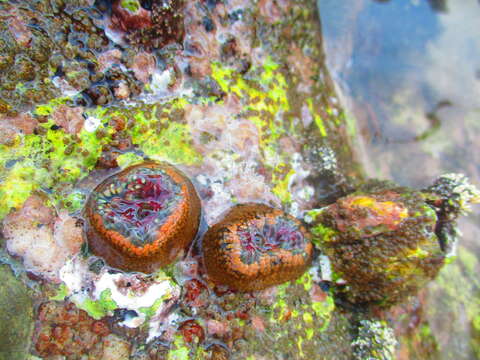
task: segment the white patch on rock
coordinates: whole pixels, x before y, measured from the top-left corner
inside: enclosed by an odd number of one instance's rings
[[[72,259],[66,262],[64,266],[60,269],[59,274],[60,279],[62,280],[68,289],[70,294],[75,294],[84,292],[86,280],[90,278],[90,274],[88,269],[88,265],[83,257],[77,256]]]
[[[168,69],[161,72],[157,70],[154,72],[152,76],[151,87],[154,92],[167,92],[168,90],[168,86],[172,78],[172,70]]]
[[[3,225],[3,231],[6,241],[6,246],[9,253],[21,257],[26,269],[51,281],[59,282],[59,271],[69,257],[79,252],[82,241],[81,228],[76,226],[76,220],[64,211],[57,216],[54,209],[47,205],[47,200],[40,196],[32,195],[19,210],[11,213],[5,219]]]
[[[58,88],[63,96],[72,97],[78,94],[79,92],[78,90],[73,87],[62,77],[57,76],[52,79],[52,83]]]
[[[157,337],[161,336],[163,332],[169,329],[175,328],[177,327],[171,326],[176,323],[180,323],[182,320],[180,316],[176,313],[169,313],[169,315],[165,317],[162,316],[162,310],[158,309],[156,314],[150,322],[149,327],[148,337],[146,341],[147,343]]]
[[[321,276],[323,281],[331,281],[332,279],[332,274],[331,263],[329,259],[326,255],[321,255],[319,256],[320,262]]]
[[[94,298],[100,299],[100,294],[105,290],[109,289],[111,292],[111,297],[119,307],[137,311],[137,313],[140,308],[151,307],[156,300],[164,296],[168,296],[177,290],[168,279],[157,283],[152,283],[142,295],[137,295],[132,291],[126,289],[126,294],[121,293],[117,284],[121,282],[122,278],[126,278],[128,282],[129,274],[119,273],[111,274],[107,271],[105,271],[95,284],[95,289],[93,293]]]
[[[86,120],[84,124],[84,127],[86,131],[91,132],[95,131],[100,125],[101,124],[101,120],[95,117],[91,116],[89,116]]]

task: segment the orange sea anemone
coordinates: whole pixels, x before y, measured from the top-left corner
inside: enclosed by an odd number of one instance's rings
[[[203,239],[203,257],[208,276],[217,284],[223,284],[241,291],[254,291],[295,279],[304,273],[312,261],[313,248],[309,235],[298,220],[280,210],[271,208],[263,204],[248,203],[233,207],[221,221],[210,228]]]
[[[148,273],[173,262],[179,253],[187,247],[195,237],[199,225],[201,204],[194,187],[188,178],[176,168],[166,163],[146,162],[128,168],[107,178],[94,189],[87,203],[85,214],[87,222],[86,231],[89,247],[94,254],[103,258],[108,265],[126,271],[139,271]]]

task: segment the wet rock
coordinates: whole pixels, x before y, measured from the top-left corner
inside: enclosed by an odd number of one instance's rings
[[[0,297],[0,359],[17,360],[26,360],[30,344],[33,327],[33,302],[28,290],[24,284],[14,276],[8,265],[0,265],[0,282],[1,286]]]

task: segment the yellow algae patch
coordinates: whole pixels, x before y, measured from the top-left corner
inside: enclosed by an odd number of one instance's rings
[[[404,219],[408,217],[408,210],[401,204],[396,202],[390,201],[379,201],[371,197],[365,196],[358,196],[352,198],[350,204],[353,206],[366,208],[377,216],[384,217],[388,217],[392,219],[391,221],[393,225],[397,225],[399,223]]]

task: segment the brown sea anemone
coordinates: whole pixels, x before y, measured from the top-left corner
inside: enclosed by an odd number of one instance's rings
[[[214,283],[227,285],[231,288],[242,291],[254,291],[295,279],[304,273],[312,261],[313,248],[309,235],[298,220],[280,210],[272,208],[262,204],[248,203],[234,206],[221,221],[210,228],[203,239],[203,257],[208,276]]]
[[[197,232],[200,219],[201,204],[194,187],[188,178],[176,168],[166,163],[146,162],[128,168],[107,178],[94,189],[87,203],[85,214],[87,222],[86,231],[89,247],[94,254],[103,258],[110,266],[127,271],[151,272],[158,268],[169,264],[191,243]]]
[[[346,281],[347,286],[338,288],[337,296],[348,303],[370,305],[391,306],[414,294],[429,281],[434,278],[444,263],[445,256],[435,231],[438,218],[436,212],[426,201],[427,195],[421,192],[398,186],[390,182],[371,181],[356,192],[339,199],[333,204],[320,210],[320,214],[316,217],[312,233],[318,236],[320,248],[330,258],[335,275]]]

